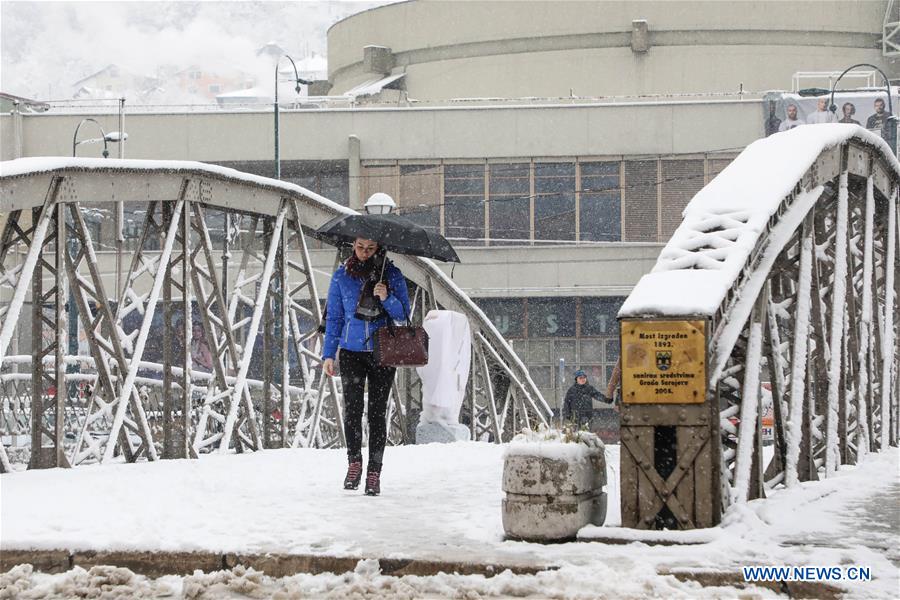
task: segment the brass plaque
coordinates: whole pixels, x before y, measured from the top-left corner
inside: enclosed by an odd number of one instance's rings
[[[689,404],[702,403],[705,398],[705,360],[706,356],[705,321],[654,321],[624,321],[620,322],[623,364],[622,371],[622,399],[624,403],[643,404]]]

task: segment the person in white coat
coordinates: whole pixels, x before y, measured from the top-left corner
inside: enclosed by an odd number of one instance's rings
[[[823,97],[818,99],[817,104],[817,110],[809,115],[807,119],[807,124],[819,124],[836,122],[836,115],[827,109],[827,98]]]

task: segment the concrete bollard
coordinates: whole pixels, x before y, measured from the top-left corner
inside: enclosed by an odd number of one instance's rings
[[[578,443],[540,442],[522,443],[512,442],[505,457],[502,488],[506,495],[502,503],[502,521],[507,538],[544,542],[574,539],[580,529],[588,524],[601,525],[605,522],[607,497],[603,489],[606,483],[606,468],[603,444],[594,438],[599,447]]]

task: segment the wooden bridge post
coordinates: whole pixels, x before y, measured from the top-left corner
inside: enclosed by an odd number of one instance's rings
[[[620,461],[622,526],[642,529],[689,529],[715,526],[720,520],[721,502],[718,399],[716,393],[707,393],[709,320],[704,317],[687,317],[683,319],[624,319],[620,321],[622,368],[621,445]]]

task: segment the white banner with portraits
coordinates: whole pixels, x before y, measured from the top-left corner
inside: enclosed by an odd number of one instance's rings
[[[803,125],[821,123],[844,123],[857,124],[887,139],[888,132],[887,125],[892,108],[896,111],[900,102],[900,96],[895,88],[889,103],[886,91],[873,90],[869,91],[837,92],[833,95],[836,109],[833,113],[829,106],[831,99],[831,94],[809,97],[794,93],[774,92],[766,94],[763,104],[765,137],[780,131],[784,131]]]

